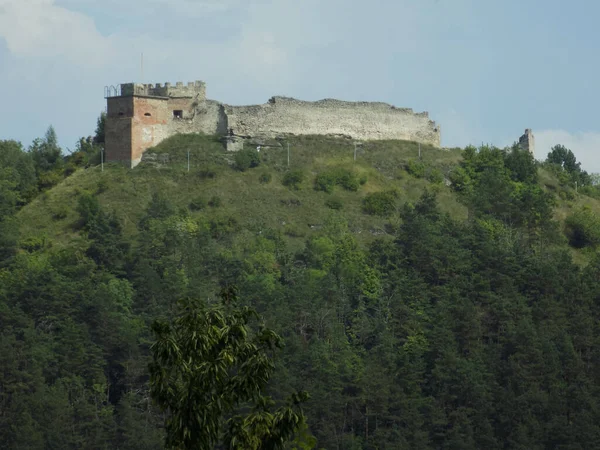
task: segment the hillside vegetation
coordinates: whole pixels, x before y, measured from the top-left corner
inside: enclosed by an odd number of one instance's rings
[[[162,449],[165,442],[177,447],[173,429],[186,420],[212,424],[206,435],[192,427],[198,442],[229,442],[231,448],[285,448],[267,431],[278,415],[263,414],[260,425],[239,419],[246,437],[261,436],[254,444],[232,444],[224,420],[248,412],[252,401],[280,408],[292,397],[286,432],[287,448],[365,449],[595,449],[600,441],[600,218],[600,204],[594,176],[584,172],[567,149],[555,147],[543,165],[518,148],[498,149],[489,147],[443,150],[423,146],[410,142],[366,142],[357,147],[349,140],[314,136],[251,144],[239,153],[226,153],[218,137],[196,135],[177,136],[148,151],[146,159],[133,171],[114,164],[97,165],[101,139],[82,141],[73,156],[61,159],[51,132],[27,153],[17,143],[1,140],[0,226],[0,440],[8,448],[89,448]],[[252,357],[265,367],[234,403],[221,422],[182,413],[173,392],[190,385],[202,374],[202,390],[188,388],[193,407],[215,411],[214,403],[203,405],[203,392],[219,389],[220,378],[205,375],[226,363],[209,360],[223,330],[237,329],[260,349]],[[230,373],[239,374],[253,352],[232,350]],[[201,354],[189,349],[188,342],[204,342]],[[257,323],[245,322],[251,315],[246,305],[258,311]],[[193,315],[192,303],[208,315]]]

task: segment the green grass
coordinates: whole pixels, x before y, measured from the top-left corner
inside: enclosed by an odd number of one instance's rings
[[[45,235],[58,245],[84,245],[76,228],[78,217],[76,209],[78,196],[85,191],[97,194],[102,205],[120,218],[126,235],[132,237],[137,233],[137,224],[153,193],[159,191],[167,196],[177,208],[188,208],[192,201],[203,197],[207,202],[214,196],[220,197],[223,205],[217,208],[208,207],[190,214],[216,219],[234,216],[242,227],[257,232],[269,228],[282,231],[294,246],[298,246],[324,223],[331,214],[339,214],[345,217],[360,242],[366,243],[385,233],[386,219],[363,214],[362,201],[366,193],[397,188],[400,206],[407,201],[416,201],[425,189],[435,189],[442,209],[459,219],[466,218],[466,208],[459,203],[448,187],[441,185],[435,186],[425,179],[415,179],[404,170],[408,162],[418,157],[418,143],[402,141],[367,141],[358,150],[354,162],[354,143],[349,140],[318,136],[290,137],[290,166],[287,165],[287,141],[266,143],[275,146],[260,148],[261,166],[242,172],[233,169],[233,154],[225,151],[219,138],[200,135],[180,135],[167,140],[147,152],[158,155],[155,162],[143,162],[133,170],[114,164],[106,164],[103,172],[97,167],[78,171],[59,185],[34,201],[20,212],[22,238]],[[316,191],[313,184],[316,174],[333,167],[342,167],[368,179],[355,193],[336,186],[332,194]],[[460,152],[442,150],[423,145],[421,149],[422,161],[446,174],[460,159]],[[298,191],[282,185],[284,174],[290,169],[303,171],[305,178]],[[334,211],[325,204],[333,197],[342,202],[342,210]],[[260,177],[270,173],[272,180],[261,184]],[[188,150],[190,154],[190,172],[186,171]],[[99,193],[103,184],[107,188]]]
[[[385,218],[364,214],[361,201],[368,193],[393,189],[399,193],[398,206],[418,200],[425,188],[436,191],[440,208],[461,221],[467,217],[467,211],[450,188],[442,184],[432,184],[426,178],[416,178],[405,171],[410,162],[418,159],[418,143],[402,141],[368,141],[358,148],[356,162],[354,158],[354,142],[347,139],[318,136],[293,137],[286,141],[254,142],[246,145],[254,147],[261,143],[261,166],[241,172],[234,168],[234,154],[226,152],[220,138],[201,135],[178,135],[147,151],[156,155],[155,161],[142,162],[134,171],[117,164],[106,164],[103,172],[97,167],[79,170],[53,189],[41,195],[19,212],[22,239],[46,236],[54,246],[85,246],[77,228],[78,216],[76,208],[79,195],[84,192],[95,193],[106,210],[116,214],[123,225],[125,235],[131,238],[138,233],[137,225],[153,193],[158,191],[166,195],[177,208],[189,209],[192,216],[203,216],[215,221],[235,217],[240,227],[256,233],[269,229],[281,230],[293,248],[301,248],[305,239],[318,230],[331,215],[340,215],[348,221],[349,228],[363,245],[378,237],[386,236],[386,224],[399,222],[397,216]],[[584,205],[600,216],[600,201],[577,193],[570,187],[561,186],[555,176],[544,168],[539,168],[540,185],[556,197],[555,217],[561,224],[570,213]],[[340,167],[367,181],[355,193],[336,185],[332,194],[314,190],[314,181],[317,173]],[[436,169],[445,175],[461,160],[460,149],[444,150],[421,145],[421,160],[429,170]],[[283,186],[282,180],[288,170],[300,170],[305,176],[299,190]],[[214,195],[221,199],[221,207],[207,206],[199,210],[188,207],[192,202],[202,198],[207,204]],[[574,260],[583,265],[591,256],[573,249]],[[340,209],[329,208],[331,198],[342,204]],[[290,146],[290,165],[287,164],[287,142]],[[190,155],[190,172],[187,171],[188,150]],[[263,181],[270,176],[270,182]]]

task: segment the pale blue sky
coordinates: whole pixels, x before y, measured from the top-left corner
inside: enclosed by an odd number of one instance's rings
[[[600,171],[600,125],[596,112],[600,99],[598,86],[600,30],[596,23],[600,14],[600,2],[543,0],[261,0],[0,0],[0,139],[14,138],[28,145],[32,139],[43,134],[48,125],[54,125],[63,146],[73,148],[78,137],[93,134],[96,118],[104,106],[103,85],[141,80],[140,53],[144,52],[144,83],[205,80],[208,97],[233,104],[263,103],[276,94],[311,100],[326,98],[381,101],[426,112],[442,126],[442,144],[448,146],[487,143],[505,145],[515,141],[525,128],[532,128],[536,137],[536,157],[543,158],[551,145],[562,143],[573,149],[588,171]]]

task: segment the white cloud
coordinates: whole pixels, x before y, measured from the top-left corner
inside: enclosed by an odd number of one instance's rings
[[[0,0],[0,38],[3,38],[9,51],[16,56],[41,58],[45,59],[64,58],[72,63],[88,66],[100,65],[110,55],[111,45],[108,39],[102,36],[98,31],[92,19],[82,14],[55,5],[54,0]]]
[[[600,172],[600,133],[596,132],[571,132],[559,129],[557,130],[542,130],[538,131],[534,130],[536,158],[541,160],[545,159],[552,146],[560,144],[572,150],[576,157],[582,164],[582,168],[589,172]]]

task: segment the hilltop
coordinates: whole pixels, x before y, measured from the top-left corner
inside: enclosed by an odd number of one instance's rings
[[[81,140],[80,151],[63,161],[51,132],[28,153],[11,141],[1,141],[5,166],[0,185],[0,368],[0,439],[12,448],[86,448],[163,449],[166,414],[154,403],[149,362],[155,361],[156,323],[169,324],[189,310],[182,300],[191,299],[208,308],[220,305],[225,312],[251,306],[258,314],[249,331],[254,338],[265,325],[282,337],[283,350],[270,349],[274,372],[265,391],[278,406],[293,392],[306,391],[312,397],[301,404],[308,424],[295,436],[303,442],[290,448],[397,449],[452,449],[591,448],[600,440],[600,328],[600,282],[600,195],[592,177],[582,170],[571,151],[558,145],[545,163],[535,162],[528,151],[487,147],[446,150],[409,141],[369,141],[358,145],[351,139],[316,136],[244,141],[244,150],[227,153],[221,136],[177,135],[148,150],[135,170],[116,163],[100,164],[97,143]],[[231,333],[229,328],[195,327],[187,335]],[[210,372],[215,361],[202,361],[202,367]],[[241,404],[234,411],[244,414],[248,405]]]
[[[378,191],[397,190],[397,206],[418,199],[425,188],[436,190],[442,209],[458,219],[466,219],[466,209],[444,182],[444,177],[460,160],[460,149],[445,150],[425,145],[421,146],[422,164],[416,177],[407,171],[408,166],[419,161],[419,144],[406,141],[370,141],[357,147],[357,159],[354,161],[354,142],[347,139],[318,136],[298,137],[290,140],[290,166],[287,165],[287,144],[261,141],[249,148],[255,149],[261,142],[260,166],[241,171],[236,168],[235,153],[224,152],[220,137],[198,135],[181,135],[169,139],[149,150],[140,166],[133,171],[118,164],[105,164],[103,173],[99,166],[79,171],[20,211],[23,235],[28,238],[45,234],[53,241],[66,245],[72,243],[77,233],[70,225],[77,221],[76,198],[83,192],[92,192],[109,211],[114,211],[122,222],[127,236],[135,235],[139,220],[154,191],[161,193],[178,209],[187,209],[192,216],[206,216],[217,221],[234,217],[239,228],[259,232],[268,228],[281,232],[298,245],[322,226],[331,214],[340,215],[348,220],[350,229],[361,242],[367,243],[377,236],[385,235],[387,218],[363,213],[362,202],[367,194]],[[318,173],[344,170],[362,183],[355,192],[336,185],[331,193],[315,190],[314,181]],[[303,180],[293,187],[284,186],[283,179],[288,171],[299,171]],[[212,198],[219,198],[219,207],[212,207],[208,204]],[[186,171],[188,149],[190,153],[190,171]],[[203,208],[189,207],[194,202],[199,202]]]
[[[217,222],[234,218],[237,230],[250,230],[257,233],[269,229],[281,232],[297,249],[333,215],[343,217],[358,241],[366,245],[378,237],[390,237],[390,217],[365,213],[363,203],[366,196],[372,192],[395,191],[397,195],[395,205],[399,209],[405,202],[416,202],[425,189],[436,193],[441,210],[462,221],[467,219],[467,208],[450,185],[449,176],[462,160],[461,149],[443,149],[408,141],[368,141],[357,146],[354,161],[355,141],[342,138],[319,136],[294,137],[283,142],[275,140],[250,142],[246,149],[259,148],[260,166],[240,171],[236,166],[235,153],[223,152],[223,139],[219,136],[192,134],[173,136],[147,152],[139,168],[130,170],[117,163],[104,164],[104,172],[99,165],[78,171],[19,211],[23,239],[45,236],[56,245],[72,245],[78,241],[79,232],[72,225],[77,222],[76,199],[84,192],[93,193],[106,209],[113,212],[122,223],[126,236],[133,237],[137,232],[137,225],[153,193],[160,193],[180,210],[185,210],[193,217],[203,216]],[[600,214],[600,200],[590,196],[577,194],[573,185],[565,185],[548,168],[538,167],[540,187],[555,197],[554,217],[561,225],[573,211],[584,208]],[[338,185],[330,192],[315,189],[315,178],[320,174],[341,170],[354,176],[361,183],[355,192]],[[285,174],[298,171],[303,180],[291,187],[284,185]],[[574,257],[581,262],[587,259],[574,249]],[[287,156],[287,143],[290,143],[290,162],[288,167]],[[210,206],[211,200],[216,200],[218,206]]]

